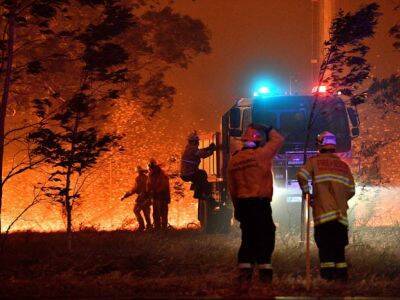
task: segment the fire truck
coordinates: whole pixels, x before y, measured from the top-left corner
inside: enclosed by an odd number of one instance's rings
[[[326,130],[335,134],[337,138],[337,154],[350,164],[356,163],[352,154],[352,140],[359,135],[359,120],[357,112],[353,107],[347,106],[340,96],[327,93],[325,88],[320,85],[319,90],[309,95],[269,95],[267,88],[260,88],[252,98],[241,98],[222,116],[221,125],[221,131],[213,135],[211,139],[201,141],[205,147],[211,142],[216,142],[217,148],[215,155],[204,161],[202,167],[208,172],[214,188],[214,196],[220,203],[220,210],[209,214],[206,230],[210,232],[226,232],[230,226],[232,217],[231,203],[227,189],[227,165],[232,154],[241,148],[241,137],[250,123],[257,123],[276,128],[285,138],[285,142],[273,162],[274,186],[274,196],[272,202],[274,220],[280,230],[296,231],[300,229],[300,221],[302,197],[300,189],[296,179],[296,172],[303,163],[305,141],[307,134],[307,126],[314,100],[316,102],[312,124],[310,142],[306,152],[307,156],[315,155],[317,151],[315,140],[318,133]]]

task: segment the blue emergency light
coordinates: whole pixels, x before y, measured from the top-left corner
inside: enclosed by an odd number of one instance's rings
[[[253,94],[254,97],[263,97],[267,96],[270,92],[270,89],[269,88],[265,86],[262,86],[258,88]]]

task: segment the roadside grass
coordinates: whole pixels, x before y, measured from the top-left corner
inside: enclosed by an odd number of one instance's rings
[[[72,253],[67,252],[65,246],[65,237],[63,233],[40,233],[24,232],[12,234],[9,238],[6,251],[1,258],[0,277],[0,287],[1,295],[15,298],[20,297],[204,297],[233,297],[235,288],[236,265],[236,252],[240,242],[240,232],[236,229],[228,235],[206,235],[194,230],[173,230],[166,233],[139,233],[126,231],[98,232],[91,230],[75,232]],[[347,284],[328,283],[318,278],[318,260],[316,248],[312,247],[313,285],[312,291],[306,291],[304,286],[304,247],[298,243],[298,236],[277,234],[277,242],[273,262],[275,275],[273,284],[266,287],[257,282],[257,275],[249,295],[255,297],[290,296],[400,296],[400,250],[398,246],[400,238],[400,228],[391,229],[359,229],[354,235],[348,248],[348,257],[351,281]]]

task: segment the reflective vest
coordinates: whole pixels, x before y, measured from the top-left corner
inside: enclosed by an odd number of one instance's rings
[[[272,199],[273,191],[272,160],[280,148],[283,144],[284,139],[276,130],[271,130],[269,134],[269,140],[264,146],[252,149],[253,148],[243,149],[232,156],[229,162],[227,171],[228,179],[228,188],[232,199],[234,200],[238,198],[265,198]]]
[[[297,178],[300,186],[303,192],[309,192],[309,180],[312,181],[314,201],[313,206],[313,214],[314,224],[317,225],[331,221],[337,220],[348,227],[347,212],[348,206],[347,202],[355,195],[355,186],[354,179],[350,170],[349,166],[336,155],[332,153],[321,153],[308,159],[305,165],[300,168],[297,173]]]

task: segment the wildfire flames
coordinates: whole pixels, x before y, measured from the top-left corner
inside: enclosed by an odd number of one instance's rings
[[[178,189],[182,183],[176,176],[179,168],[179,157],[185,142],[186,136],[190,129],[172,130],[173,126],[177,126],[172,119],[162,115],[150,121],[141,115],[138,105],[128,101],[119,103],[113,114],[108,126],[104,131],[115,131],[124,135],[121,144],[125,150],[121,152],[116,150],[105,155],[100,161],[88,178],[86,187],[82,192],[81,200],[73,207],[73,224],[75,230],[92,227],[101,230],[132,229],[136,228],[136,221],[132,212],[134,197],[121,202],[120,197],[132,187],[136,175],[133,171],[138,164],[145,166],[150,158],[154,157],[162,166],[165,171],[172,177],[170,182],[173,197],[169,211],[169,223],[175,227],[184,227],[193,222],[197,223],[197,201],[192,198],[192,193],[189,189],[189,185],[185,183],[182,190]],[[398,223],[400,219],[400,203],[396,201],[399,191],[398,171],[394,171],[395,166],[386,160],[382,160],[382,168],[385,176],[391,178],[392,187],[381,188],[371,185],[364,189],[358,188],[356,197],[350,201],[350,211],[354,211],[357,226],[390,226]],[[44,181],[45,176],[42,169],[22,174],[16,177],[9,182],[5,189],[4,214],[3,231],[24,208],[33,200],[33,185]],[[64,219],[61,212],[61,208],[44,199],[33,207],[12,227],[12,231],[24,230],[45,231],[57,231],[65,229]],[[390,152],[391,157],[397,157],[394,152],[399,148],[392,145],[387,148],[383,149],[385,155]],[[375,128],[373,124],[379,124],[379,117],[374,123],[369,113],[370,122],[360,124],[368,124],[368,128],[363,128],[364,132]],[[371,139],[365,132],[361,139]],[[361,112],[361,117],[368,114]],[[363,141],[357,141],[358,145]]]

